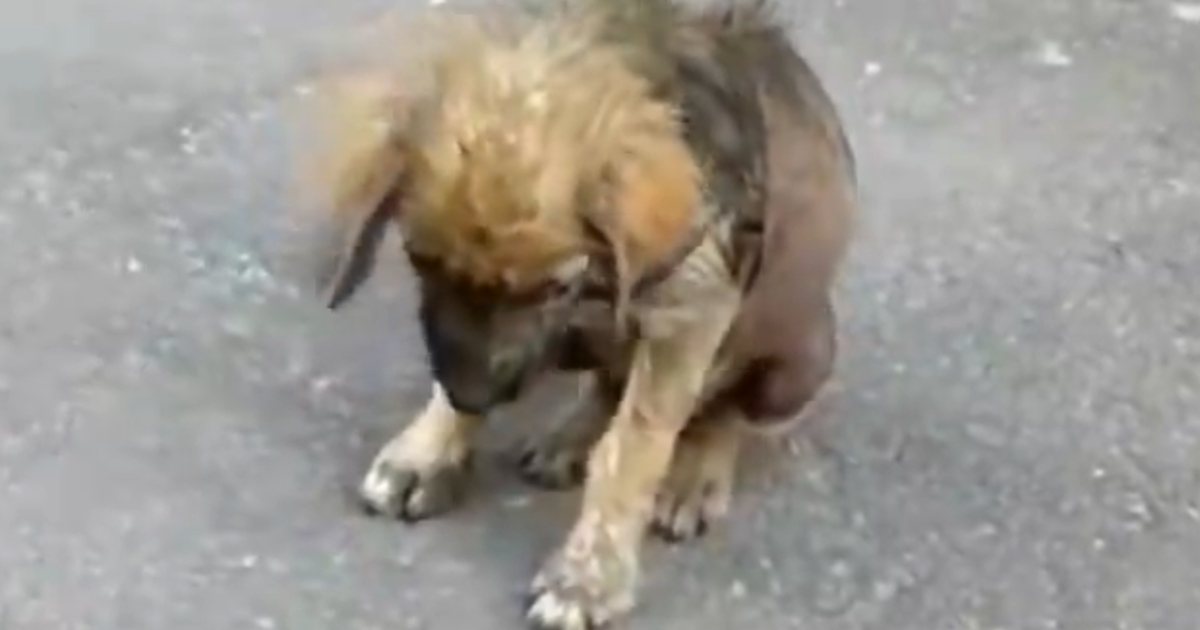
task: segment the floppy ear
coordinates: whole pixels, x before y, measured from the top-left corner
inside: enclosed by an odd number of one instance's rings
[[[324,86],[319,126],[323,127],[325,144],[316,153],[317,159],[308,172],[322,190],[322,205],[330,205],[331,214],[320,227],[316,247],[318,289],[327,308],[335,309],[345,303],[372,274],[377,250],[385,237],[389,220],[399,212],[402,202],[407,153],[401,133],[407,112],[392,78],[384,74],[364,74],[334,81]]]
[[[677,255],[693,235],[700,204],[700,171],[683,144],[673,140],[650,144],[641,159],[631,159],[607,169],[605,176],[605,193],[598,209],[585,217],[584,226],[592,241],[599,241],[609,257],[616,286],[615,307],[618,326],[623,327],[630,301],[641,283],[661,269],[671,270],[679,261]]]
[[[340,216],[329,222],[321,235],[322,242],[317,245],[320,256],[316,273],[318,289],[327,308],[335,310],[347,301],[370,276],[374,269],[378,249],[386,235],[388,224],[398,204],[398,188],[393,188],[374,205],[358,209],[352,214]]]

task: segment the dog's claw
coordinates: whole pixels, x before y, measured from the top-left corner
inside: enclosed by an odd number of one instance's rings
[[[612,621],[632,609],[634,601],[633,577],[630,568],[613,556],[595,550],[592,554],[569,562],[564,555],[555,556],[542,570],[534,580],[526,600],[526,617],[531,630],[594,630],[608,626]]]
[[[671,544],[701,537],[728,514],[731,500],[735,460],[733,455],[736,451],[710,439],[707,443],[684,441],[677,445],[670,472],[660,487],[650,528],[652,533]]]
[[[678,543],[702,537],[707,533],[712,523],[723,517],[725,500],[714,498],[713,493],[717,491],[710,486],[696,489],[690,494],[677,494],[671,493],[660,496],[650,530],[665,542]]]

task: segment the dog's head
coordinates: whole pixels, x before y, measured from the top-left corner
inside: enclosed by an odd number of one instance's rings
[[[652,97],[651,85],[631,70],[626,51],[593,37],[594,31],[558,24],[499,34],[483,30],[432,60],[432,80],[425,89],[405,93],[396,74],[382,73],[342,84],[333,95],[344,122],[327,175],[333,174],[335,213],[321,282],[331,309],[346,301],[368,276],[388,225],[397,226],[420,288],[419,318],[433,373],[458,410],[479,414],[518,395],[530,378],[543,368],[568,322],[582,276],[594,261],[613,269],[615,285],[626,287],[641,271],[665,258],[691,226],[699,197],[700,172],[684,142],[675,110]]]

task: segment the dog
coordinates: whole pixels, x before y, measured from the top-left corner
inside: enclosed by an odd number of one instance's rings
[[[322,297],[330,309],[344,305],[370,276],[386,232],[395,227],[419,286],[418,319],[434,385],[422,411],[379,451],[359,490],[369,510],[413,522],[443,514],[461,500],[469,482],[473,437],[492,411],[519,399],[540,378],[553,371],[578,372],[587,384],[572,410],[526,444],[519,463],[523,477],[543,487],[584,486],[576,523],[532,580],[524,615],[534,629],[580,630],[609,624],[636,607],[642,539],[648,530],[674,542],[699,536],[728,512],[739,451],[747,434],[787,427],[808,408],[834,374],[837,331],[832,291],[852,238],[857,184],[853,152],[831,98],[766,2],[739,0],[699,9],[671,0],[565,0],[501,12],[497,20],[463,18],[441,34],[446,45],[404,68],[375,68],[341,80],[329,91],[334,144],[322,157],[331,207],[319,274]]]

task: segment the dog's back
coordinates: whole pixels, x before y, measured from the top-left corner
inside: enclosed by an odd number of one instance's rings
[[[761,197],[750,204],[750,220],[762,220],[761,265],[788,269],[786,276],[798,271],[801,263],[779,264],[785,249],[812,252],[799,275],[819,293],[825,293],[841,259],[849,225],[856,180],[854,156],[836,107],[817,75],[790,42],[784,27],[771,17],[769,5],[762,0],[733,0],[732,6],[706,10],[700,20],[715,42],[715,60],[728,76],[725,99],[738,102],[740,132],[755,145],[752,154],[739,161],[763,170],[743,173],[744,187],[760,187]],[[752,294],[773,293],[770,287],[759,286],[772,275],[773,269],[762,269],[767,279],[755,273],[749,288]],[[790,240],[802,234],[814,236],[798,241]],[[693,132],[713,135],[718,132],[707,129]],[[686,104],[688,116],[698,108]],[[788,249],[779,239],[787,239]]]

